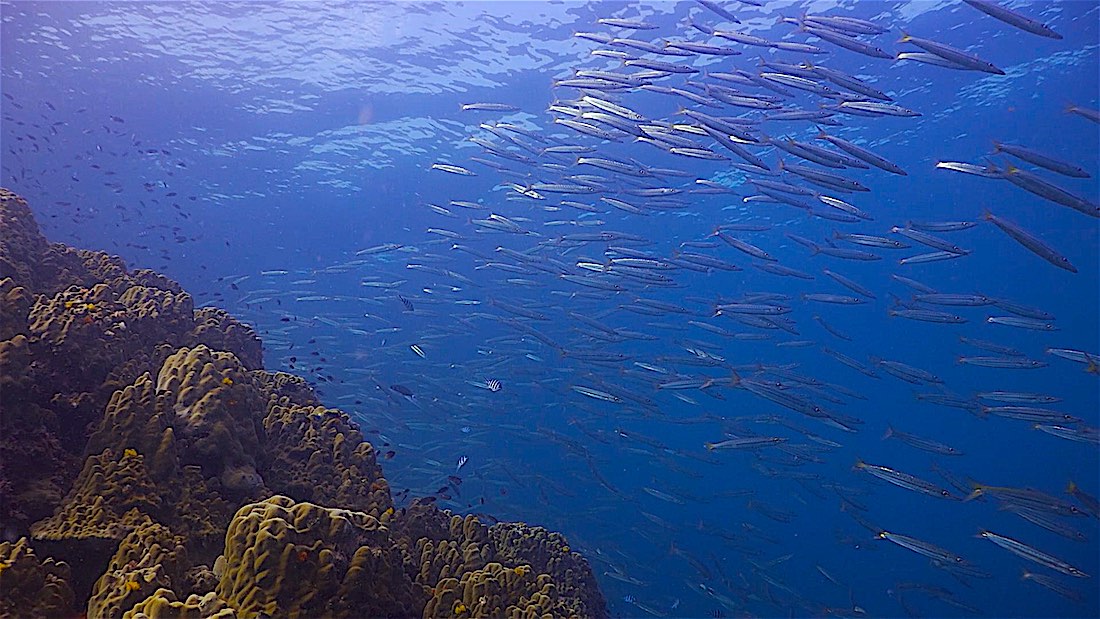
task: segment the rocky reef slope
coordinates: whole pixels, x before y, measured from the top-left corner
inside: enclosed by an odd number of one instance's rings
[[[397,510],[373,448],[346,413],[321,406],[310,386],[298,376],[264,371],[261,343],[251,329],[220,309],[194,309],[192,297],[169,279],[150,270],[128,270],[119,258],[45,241],[24,200],[0,188],[0,524],[0,617],[389,617],[607,617],[607,608],[587,562],[557,533],[519,523],[484,524],[419,502]]]

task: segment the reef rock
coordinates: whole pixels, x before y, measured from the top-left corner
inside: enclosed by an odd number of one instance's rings
[[[374,448],[346,412],[324,407],[310,385],[299,376],[263,370],[262,346],[252,329],[219,308],[199,308],[179,284],[151,270],[130,271],[119,257],[49,243],[41,235],[24,200],[0,188],[0,388],[0,517],[7,541],[0,544],[0,616],[85,616],[98,618],[361,617],[607,617],[607,609],[588,564],[559,534],[522,524],[498,523],[489,528],[472,515],[458,516],[416,499],[406,507],[396,506]]]

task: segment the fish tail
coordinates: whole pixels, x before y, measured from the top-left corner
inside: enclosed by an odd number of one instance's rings
[[[891,425],[888,425],[887,429],[882,437],[883,440],[887,439],[893,436],[894,436],[894,430]]]

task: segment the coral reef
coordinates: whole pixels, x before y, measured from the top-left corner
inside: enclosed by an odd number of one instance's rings
[[[129,270],[119,257],[49,243],[41,236],[24,200],[0,188],[0,388],[0,516],[8,541],[0,544],[0,616],[85,616],[110,618],[347,617],[607,617],[606,607],[587,562],[558,534],[522,524],[500,523],[487,527],[474,516],[457,516],[420,501],[397,507],[373,447],[347,413],[324,407],[308,382],[294,375],[263,370],[263,347],[253,330],[219,308],[198,308],[180,285],[151,270]]]
[[[74,604],[74,593],[68,582],[71,578],[68,564],[55,562],[51,557],[40,561],[24,536],[15,543],[5,542],[0,543],[0,617],[54,617],[64,615]]]
[[[414,616],[423,602],[414,598],[414,590],[402,568],[401,552],[393,543],[388,531],[377,519],[363,512],[327,508],[305,502],[297,503],[283,495],[240,508],[230,525],[226,537],[224,572],[215,592],[243,615],[262,613],[273,616],[318,616],[337,617],[380,616]]]

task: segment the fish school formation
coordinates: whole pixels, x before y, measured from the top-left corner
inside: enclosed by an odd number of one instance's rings
[[[1073,325],[1096,321],[1097,235],[1096,156],[1050,149],[1047,132],[1097,134],[1095,102],[1068,105],[1055,116],[1013,126],[971,122],[967,129],[988,144],[961,161],[949,144],[908,138],[902,150],[888,136],[913,133],[959,111],[953,91],[937,92],[937,80],[1007,85],[1018,68],[999,65],[962,26],[934,32],[903,31],[882,17],[786,8],[768,36],[742,31],[739,13],[763,2],[693,2],[675,26],[637,14],[631,5],[592,6],[606,13],[574,36],[591,60],[552,81],[544,109],[493,101],[465,102],[461,114],[478,127],[447,160],[425,161],[414,210],[428,222],[415,242],[387,242],[360,249],[343,261],[307,269],[273,269],[225,277],[241,314],[257,323],[282,364],[309,377],[334,404],[355,410],[386,459],[398,501],[427,494],[448,510],[527,518],[564,532],[595,567],[615,611],[624,616],[954,616],[1016,612],[1018,597],[1056,614],[1096,613],[1097,463],[1099,349]],[[942,19],[976,20],[1022,48],[1078,45],[1038,16],[1042,3],[1016,10],[990,0],[967,0]],[[931,184],[956,198],[949,218],[922,201]],[[1054,282],[1059,296],[1035,295],[1040,283]],[[1058,476],[1035,473],[1050,463]]]

